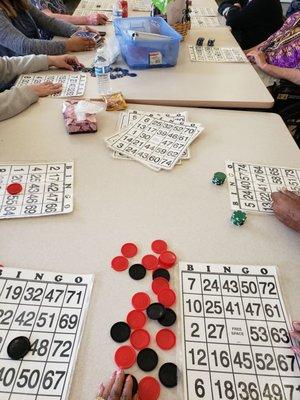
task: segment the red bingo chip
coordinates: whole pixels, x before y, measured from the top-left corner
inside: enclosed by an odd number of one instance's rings
[[[13,184],[9,184],[6,189],[9,194],[12,195],[16,195],[20,193],[23,189],[22,185],[19,183],[11,183]]]
[[[156,240],[152,242],[151,247],[152,251],[157,254],[160,254],[166,251],[167,251],[168,246],[166,242],[162,240]]]
[[[133,310],[129,312],[127,316],[127,322],[129,326],[133,329],[142,329],[146,322],[146,315],[141,311],[135,310]]]
[[[135,293],[132,298],[132,303],[133,307],[137,310],[145,310],[149,306],[151,302],[150,298],[147,293],[141,292],[137,292],[139,293]]]
[[[111,266],[114,270],[119,271],[123,271],[127,269],[129,265],[129,263],[127,259],[125,257],[121,256],[116,256],[111,262]]]
[[[115,355],[115,362],[118,367],[123,369],[127,369],[131,367],[132,367],[136,360],[136,354],[134,349],[130,346],[121,346],[116,350]]]
[[[170,307],[171,306],[175,303],[176,299],[176,294],[172,289],[168,288],[164,289],[162,289],[158,294],[158,301],[166,307]]]
[[[156,400],[159,398],[160,392],[160,385],[156,379],[152,377],[148,376],[146,376],[139,382],[138,395],[139,400]]]
[[[130,340],[131,344],[135,349],[140,350],[148,347],[148,346],[150,342],[150,336],[148,332],[146,330],[142,329],[138,329],[138,330],[133,331],[130,337]]]
[[[168,350],[174,347],[176,343],[176,337],[174,333],[174,332],[169,329],[162,329],[157,333],[156,338],[157,345],[162,349],[164,350]]]
[[[158,260],[156,256],[149,254],[150,255],[145,255],[142,259],[142,265],[148,270],[153,270],[157,268],[158,266]]]
[[[152,286],[152,291],[156,294],[158,294],[162,289],[169,288],[169,284],[168,280],[162,277],[158,277],[153,280],[152,283],[151,288]]]
[[[177,259],[176,254],[170,251],[166,251],[162,253],[161,253],[159,257],[159,262],[162,267],[167,268],[171,268],[176,262]]]
[[[123,245],[121,249],[121,252],[124,257],[131,258],[135,256],[137,254],[138,250],[137,246],[133,243],[127,243]]]

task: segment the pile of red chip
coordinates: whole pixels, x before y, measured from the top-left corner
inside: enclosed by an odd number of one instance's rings
[[[134,294],[131,301],[133,308],[127,315],[124,321],[117,322],[111,328],[111,338],[118,343],[123,343],[129,340],[130,344],[119,347],[115,353],[115,362],[122,370],[132,367],[136,361],[140,369],[146,372],[154,370],[158,364],[159,360],[158,356],[154,350],[148,347],[151,340],[151,336],[145,327],[148,318],[156,321],[165,328],[156,332],[155,340],[159,348],[166,351],[176,346],[176,335],[169,327],[176,322],[176,314],[170,307],[176,303],[176,294],[170,285],[170,274],[168,270],[176,264],[177,258],[173,252],[168,250],[168,244],[162,240],[156,240],[150,245],[154,254],[147,254],[143,256],[139,264],[135,263],[129,267],[129,259],[137,256],[138,248],[134,243],[127,243],[122,246],[120,255],[116,256],[111,262],[111,267],[117,272],[129,269],[129,274],[132,279],[138,280],[143,279],[147,271],[152,271],[152,291],[156,297],[157,301],[152,303],[149,295],[141,291]],[[137,391],[140,400],[157,400],[160,394],[160,383],[154,378],[146,375],[138,385]],[[175,364],[165,363],[159,368],[159,380],[164,386],[170,388],[177,385],[177,368]]]

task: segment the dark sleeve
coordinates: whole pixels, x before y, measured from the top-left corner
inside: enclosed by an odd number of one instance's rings
[[[221,15],[223,15],[224,10],[229,7],[234,6],[232,5],[236,2],[233,0],[224,0],[219,4],[218,11]]]
[[[31,4],[29,10],[31,16],[34,20],[37,26],[42,30],[49,32],[55,36],[69,37],[77,31],[78,27],[76,26],[51,17],[45,14],[41,11]]]
[[[52,41],[37,39],[33,39],[29,38],[17,29],[5,15],[1,10],[0,12],[0,43],[5,47],[13,51],[17,55],[40,54],[54,55],[63,54],[67,53],[65,41]]]
[[[241,29],[245,27],[245,24],[249,24],[249,21],[254,20],[263,13],[265,12],[261,0],[252,0],[249,4],[241,9],[239,9],[236,7],[232,7],[228,12],[226,20],[227,25],[234,29]]]

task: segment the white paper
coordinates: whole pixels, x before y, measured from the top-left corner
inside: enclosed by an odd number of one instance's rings
[[[184,383],[184,400],[243,399],[248,394],[247,399],[260,400],[281,399],[298,400],[300,388],[300,359],[291,349],[293,343],[289,334],[291,323],[281,293],[276,266],[250,266],[184,262],[180,262],[179,267],[183,361],[182,375]]]
[[[6,268],[1,268],[0,285],[0,360],[2,378],[0,382],[0,398],[4,400],[16,398],[30,400],[49,398],[57,400],[67,400],[87,313],[93,284],[93,276],[89,275],[57,273],[38,270],[28,270]],[[13,360],[8,357],[7,348],[10,342],[18,336],[25,336],[30,340],[31,348],[28,354],[21,360]]]
[[[207,62],[228,63],[226,62],[233,63],[245,63],[249,61],[243,51],[239,48],[223,48],[212,46],[197,46],[189,45],[189,50],[190,58],[192,62]]]
[[[272,213],[271,202],[271,193],[279,190],[283,187],[300,195],[300,169],[285,167],[279,167],[245,163],[232,161],[226,161],[226,171],[229,188],[231,209],[236,210],[242,210],[247,212]]]
[[[54,94],[50,97],[61,97],[59,98],[78,97],[83,96],[85,91],[87,77],[83,74],[73,74],[39,75],[35,74],[33,75],[27,74],[20,76],[15,85],[16,86],[20,87],[29,85],[38,84],[45,82],[60,83],[62,84],[62,90],[59,94]]]
[[[162,118],[148,115],[143,115],[127,128],[123,129],[119,134],[115,136],[115,140],[107,140],[106,143],[111,150],[116,151],[129,157],[151,168],[158,169],[171,169],[182,156],[190,143],[203,131],[203,127],[199,124],[185,122],[179,123],[167,121]]]
[[[28,217],[47,216],[69,213],[73,211],[73,186],[74,162],[58,162],[56,163],[35,163],[13,164],[0,164],[0,219]],[[22,187],[22,191],[18,194],[14,195],[8,194],[7,187],[13,183],[19,183]]]

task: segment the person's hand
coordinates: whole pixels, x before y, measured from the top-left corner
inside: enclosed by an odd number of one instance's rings
[[[247,53],[247,57],[249,58],[253,58],[254,61],[257,66],[263,70],[268,64],[267,63],[265,55],[263,52],[255,49],[255,50],[250,51]]]
[[[132,396],[133,381],[129,374],[125,381],[125,375],[123,369],[113,373],[107,385],[105,387],[102,382],[99,389],[99,393],[97,399],[112,400],[137,400],[137,396]]]
[[[97,13],[93,13],[91,14],[86,16],[86,24],[93,25],[104,25],[107,23],[108,19],[108,18],[105,14]]]
[[[84,29],[82,29],[82,26],[81,29],[78,29],[82,31],[82,30],[86,31],[87,32],[97,33],[95,34],[99,35],[99,31],[97,29],[93,28],[92,28],[89,26],[85,26]]]
[[[95,49],[96,45],[96,44],[95,40],[81,37],[72,35],[73,36],[66,40],[66,47],[67,51],[72,52],[87,51]]]
[[[232,5],[240,9],[242,8],[240,3],[235,3]]]
[[[273,202],[272,207],[276,217],[283,223],[287,226],[299,232],[300,232],[300,196],[290,191],[284,189],[281,191],[272,193],[271,196]]]
[[[39,97],[46,97],[46,96],[58,93],[60,93],[62,89],[62,84],[58,83],[55,84],[51,82],[44,82],[44,83],[32,85],[29,85],[29,88]]]
[[[66,69],[72,71],[74,70],[73,66],[79,66],[83,67],[83,63],[82,65],[75,56],[66,54],[67,55],[53,56],[48,56],[48,60],[49,66],[53,66],[57,68]]]
[[[300,355],[300,322],[298,321],[293,321],[292,326],[293,324],[293,329],[290,333],[291,336],[299,342],[298,345],[292,347],[292,349],[296,354]]]

